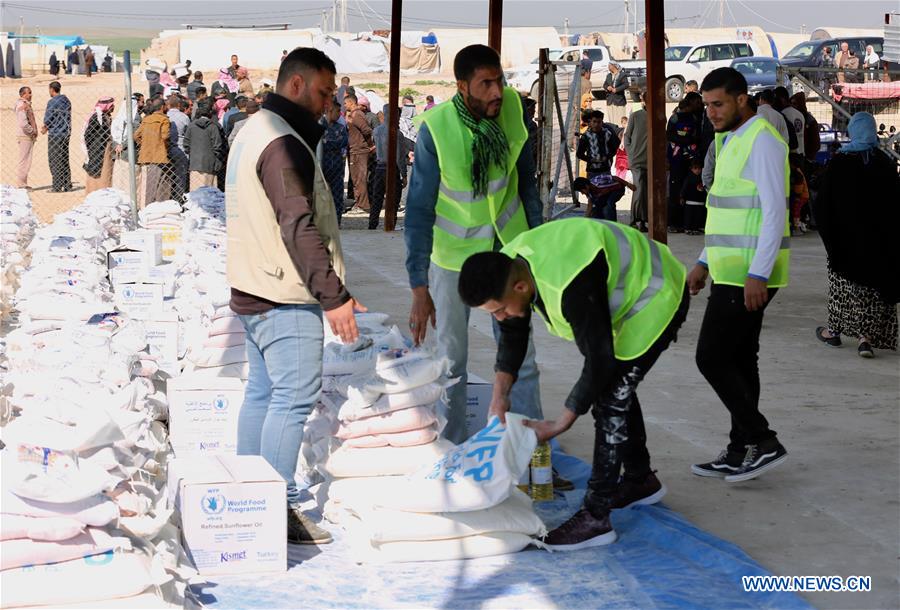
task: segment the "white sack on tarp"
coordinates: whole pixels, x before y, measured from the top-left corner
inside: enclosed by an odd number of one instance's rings
[[[505,425],[495,416],[488,421],[487,426],[432,464],[425,465],[408,476],[392,485],[390,493],[384,493],[377,504],[386,508],[414,512],[450,512],[478,510],[492,507],[506,499],[527,468],[537,443],[536,433],[524,425],[526,417],[508,412]]]

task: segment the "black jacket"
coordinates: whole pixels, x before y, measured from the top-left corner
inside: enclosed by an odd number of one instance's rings
[[[189,170],[211,174],[215,174],[222,168],[226,155],[226,149],[224,137],[218,124],[207,117],[203,116],[196,119],[187,127],[183,142],[185,152],[189,157]]]
[[[607,74],[603,87],[604,92],[608,86],[614,87],[614,93],[607,92],[606,97],[607,104],[615,106],[625,106],[626,102],[625,91],[628,87],[628,80],[621,68],[618,73],[614,76],[611,72]]]

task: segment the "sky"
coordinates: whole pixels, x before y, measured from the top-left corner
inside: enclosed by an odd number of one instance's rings
[[[0,21],[4,30],[16,31],[23,16],[27,33],[34,33],[35,26],[77,34],[84,30],[93,33],[109,29],[108,36],[127,29],[133,36],[139,31],[150,34],[163,29],[175,29],[186,23],[239,25],[279,23],[290,23],[293,28],[321,26],[323,9],[330,14],[337,0],[218,0],[214,2],[199,0],[190,2],[122,0],[110,3],[90,3],[83,0],[1,0]],[[900,10],[900,2],[892,0],[678,0],[664,2],[668,27],[702,27],[724,25],[758,25],[767,31],[802,33],[823,25],[881,29],[884,12]],[[507,0],[504,6],[504,26],[553,26],[562,33],[568,17],[570,32],[624,31],[625,0]],[[417,30],[433,27],[483,27],[487,24],[488,0],[403,0],[404,29]],[[376,0],[345,0],[347,4],[348,31],[364,31],[389,27],[391,2]],[[632,19],[642,26],[644,0],[630,0]]]

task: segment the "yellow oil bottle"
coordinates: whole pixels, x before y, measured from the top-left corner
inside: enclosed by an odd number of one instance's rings
[[[534,502],[549,501],[553,499],[552,467],[551,458],[551,449],[549,443],[545,442],[538,444],[532,456],[530,468],[530,484],[531,496]]]

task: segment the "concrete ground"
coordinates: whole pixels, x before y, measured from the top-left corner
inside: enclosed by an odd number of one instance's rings
[[[788,462],[757,480],[736,484],[691,475],[690,464],[712,458],[726,445],[729,420],[724,407],[695,367],[694,352],[706,301],[705,294],[695,298],[678,342],[669,348],[639,388],[654,465],[669,491],[664,502],[703,529],[737,544],[775,575],[872,576],[871,593],[812,593],[804,597],[819,608],[897,608],[900,604],[898,573],[900,541],[900,423],[899,354],[878,350],[874,361],[859,358],[852,338],[837,350],[815,340],[814,327],[824,323],[826,312],[825,252],[815,232],[792,240],[791,285],[779,293],[767,311],[761,339],[762,410],[790,453]],[[344,230],[342,235],[351,292],[372,310],[390,313],[394,322],[407,331],[410,296],[404,264],[405,250],[402,232]],[[542,322],[536,321],[535,341],[542,378],[541,392],[546,418],[556,417],[583,361],[574,344],[549,336]],[[488,314],[475,310],[470,327],[470,372],[490,378],[495,351]],[[593,427],[589,414],[559,439],[565,450],[589,462],[593,444]],[[670,246],[683,263],[691,265],[702,246],[702,237],[673,235]]]

